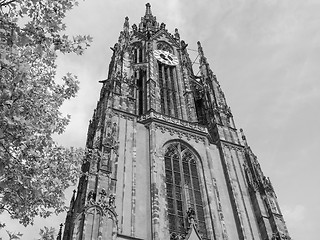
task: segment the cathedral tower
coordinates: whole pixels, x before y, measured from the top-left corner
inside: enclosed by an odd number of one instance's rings
[[[210,68],[199,41],[198,50],[201,76],[194,74],[186,43],[181,39],[177,28],[173,34],[168,32],[164,23],[159,24],[148,3],[140,23],[130,26],[128,17],[126,17],[118,42],[111,48],[113,53],[109,67],[108,79],[101,81],[102,87],[98,104],[89,125],[85,156],[78,188],[71,200],[64,228],[63,240],[129,239],[144,240],[173,240],[177,239],[204,240],[261,240],[290,239],[275,193],[269,178],[265,177],[255,156],[251,150],[242,131],[238,132],[233,121],[233,116],[216,77]]]

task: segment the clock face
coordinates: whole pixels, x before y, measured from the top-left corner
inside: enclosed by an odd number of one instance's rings
[[[178,64],[178,58],[174,55],[166,51],[160,50],[154,50],[154,55],[157,60],[167,65],[174,66]]]

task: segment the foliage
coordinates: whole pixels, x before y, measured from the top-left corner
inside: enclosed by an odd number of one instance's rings
[[[9,237],[9,240],[20,239],[21,239],[22,235],[19,231],[18,233],[13,233],[9,231],[6,231]]]
[[[55,237],[55,232],[56,232],[55,228],[51,227],[50,226],[50,230],[48,227],[44,226],[44,229],[40,229],[40,231],[39,235],[41,236],[39,240],[53,240],[55,239],[54,235]]]
[[[0,212],[7,211],[13,219],[18,219],[24,225],[32,224],[35,216],[47,217],[54,212],[58,213],[64,210],[64,190],[77,181],[79,165],[83,150],[77,149],[68,149],[58,146],[52,139],[53,134],[61,134],[69,122],[70,116],[63,116],[59,109],[65,100],[75,97],[78,87],[77,77],[70,73],[63,77],[61,85],[55,81],[57,53],[75,53],[79,55],[88,47],[91,40],[90,36],[78,36],[71,38],[64,33],[66,26],[62,21],[68,11],[78,4],[76,0],[0,0],[0,132]]]

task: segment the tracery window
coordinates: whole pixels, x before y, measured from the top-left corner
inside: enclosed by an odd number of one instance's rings
[[[185,235],[188,226],[187,211],[190,207],[195,211],[195,219],[197,223],[198,230],[204,240],[208,239],[205,221],[203,200],[200,185],[199,175],[197,167],[197,157],[185,144],[178,142],[170,144],[166,149],[164,157],[165,163],[165,175],[167,196],[168,210],[169,228],[170,234],[174,234]]]
[[[166,51],[172,53],[173,53],[173,50],[171,46],[169,46],[171,45],[163,41],[159,41],[161,42],[158,42],[157,47],[157,49]]]
[[[169,115],[174,117],[178,117],[177,99],[178,95],[178,94],[175,87],[175,68],[174,66],[170,66],[163,64],[158,61],[158,72],[160,89],[161,107],[161,112],[164,114]]]
[[[143,61],[143,51],[141,42],[137,42],[139,43],[134,43],[132,46],[133,62],[136,63],[142,63]]]
[[[137,113],[140,115],[144,113],[144,109],[146,108],[146,101],[144,101],[145,97],[145,95],[146,89],[145,91],[146,85],[146,71],[142,69],[139,69],[135,71],[135,75],[137,90]]]

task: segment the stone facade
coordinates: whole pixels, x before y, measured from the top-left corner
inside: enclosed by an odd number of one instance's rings
[[[187,44],[181,40],[177,28],[173,35],[168,32],[164,23],[159,24],[151,12],[151,4],[146,4],[145,16],[141,18],[140,24],[130,27],[127,16],[118,41],[112,49],[113,53],[109,67],[108,79],[101,81],[102,87],[98,104],[89,125],[87,144],[87,153],[83,162],[82,173],[77,190],[72,198],[66,220],[62,239],[67,240],[119,239],[171,240],[175,239],[234,240],[257,240],[290,239],[270,180],[264,176],[256,157],[252,152],[246,141],[244,134],[237,131],[230,108],[227,104],[224,94],[204,55],[202,45],[198,42],[201,76],[195,76],[192,69],[192,64],[187,51]]]

